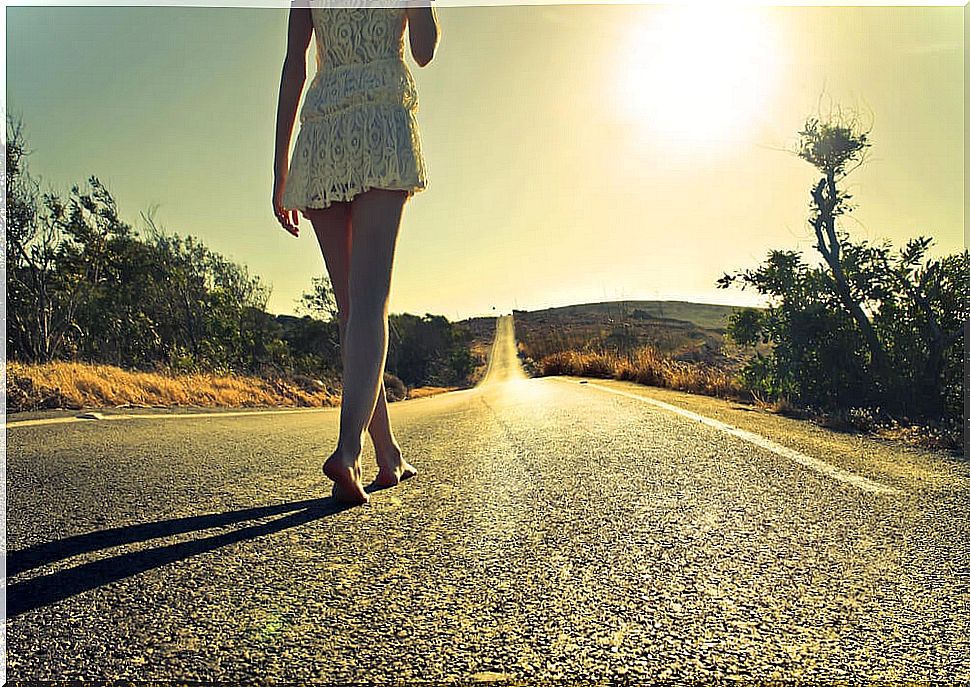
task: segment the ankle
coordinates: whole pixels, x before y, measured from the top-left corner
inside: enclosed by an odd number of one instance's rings
[[[376,452],[382,455],[393,454],[398,454],[401,450],[400,446],[394,437],[389,438],[385,437],[375,440],[372,439]]]
[[[351,467],[358,462],[361,452],[361,448],[359,445],[355,447],[344,444],[339,444],[331,456],[331,459],[342,464],[346,467]]]

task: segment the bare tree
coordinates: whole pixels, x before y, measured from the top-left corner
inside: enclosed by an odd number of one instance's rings
[[[836,291],[842,303],[857,324],[868,346],[873,366],[879,373],[888,369],[888,358],[869,315],[864,311],[858,294],[854,293],[843,264],[843,241],[848,238],[836,225],[837,218],[852,209],[845,201],[853,197],[839,187],[839,183],[852,171],[866,161],[865,151],[871,145],[868,140],[869,130],[862,130],[855,116],[846,116],[840,111],[825,122],[813,117],[808,119],[802,131],[797,155],[817,168],[823,175],[811,190],[811,214],[809,221],[815,232],[817,242],[816,246],[830,269]]]
[[[26,157],[29,153],[23,133],[23,122],[7,115],[6,176],[7,205],[5,255],[6,259],[8,342],[13,353],[18,354],[33,362],[47,362],[60,356],[66,347],[72,334],[79,334],[74,316],[83,284],[78,280],[63,281],[56,266],[63,241],[62,223],[67,208],[55,194],[41,191],[39,181],[28,172]]]

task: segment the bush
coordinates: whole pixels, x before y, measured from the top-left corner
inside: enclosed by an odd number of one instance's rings
[[[731,319],[727,333],[740,345],[772,344],[769,355],[758,353],[740,374],[745,387],[770,399],[788,398],[795,403],[830,411],[853,409],[845,423],[862,422],[859,409],[880,407],[889,413],[912,418],[957,418],[963,413],[964,324],[970,317],[970,252],[966,251],[939,259],[926,258],[933,239],[918,236],[896,253],[887,240],[877,246],[864,240],[854,241],[836,223],[851,208],[847,202],[852,197],[839,187],[849,162],[861,162],[869,144],[867,132],[857,131],[852,121],[821,122],[813,118],[807,121],[797,154],[817,168],[822,175],[811,190],[810,219],[824,265],[811,268],[797,251],[772,250],[759,268],[722,276],[717,285],[723,289],[738,281],[768,297],[770,304],[766,311],[740,310]]]
[[[389,402],[404,400],[407,396],[407,388],[400,378],[390,373],[385,372],[383,377],[384,383],[386,400]]]

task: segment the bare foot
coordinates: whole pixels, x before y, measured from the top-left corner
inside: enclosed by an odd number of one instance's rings
[[[342,502],[356,504],[363,504],[368,502],[369,498],[364,490],[362,482],[362,472],[357,457],[349,458],[338,450],[333,453],[323,465],[323,474],[334,482],[332,495],[335,499]]]
[[[403,459],[400,447],[395,443],[377,453],[379,472],[374,481],[375,485],[382,488],[395,486],[405,479],[415,476],[417,472],[416,468]]]

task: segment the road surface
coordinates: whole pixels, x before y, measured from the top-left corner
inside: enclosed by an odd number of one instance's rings
[[[737,404],[619,382],[568,377],[527,379],[518,367],[511,318],[501,318],[486,380],[477,388],[390,405],[397,438],[420,474],[394,489],[374,492],[368,505],[344,509],[333,504],[318,467],[335,445],[339,410],[104,413],[102,419],[78,420],[69,412],[10,415],[7,433],[7,677],[11,679],[252,680],[278,681],[503,680],[642,678],[970,679],[968,521],[970,466],[960,459],[837,434],[789,419],[741,409]],[[364,452],[365,481],[377,474],[370,445]]]

